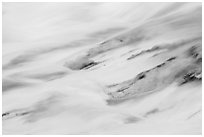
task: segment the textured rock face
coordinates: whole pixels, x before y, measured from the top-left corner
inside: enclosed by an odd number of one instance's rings
[[[14,3],[3,5],[3,62],[2,66],[3,72],[2,81],[2,126],[3,134],[76,134],[201,134],[202,82],[202,10],[201,3],[88,3],[46,3],[40,4]]]
[[[125,82],[120,83],[114,86],[114,85],[109,87],[114,88],[115,91],[113,91],[109,93],[112,99],[122,99],[137,96],[135,97],[140,96],[152,93],[153,92],[161,90],[176,81],[178,81],[178,84],[182,84],[187,83],[193,81],[200,81],[202,78],[202,58],[201,49],[202,45],[201,44],[201,40],[196,40],[192,43],[188,45],[183,45],[186,47],[185,48],[181,50],[177,47],[178,52],[173,55],[177,57],[172,57],[171,56],[171,52],[175,52],[174,51],[168,50],[169,53],[165,53],[165,56],[170,56],[171,58],[168,59],[162,63],[153,68],[140,73],[134,78]],[[153,50],[147,50],[144,52],[148,52]],[[162,56],[162,54],[159,55]]]

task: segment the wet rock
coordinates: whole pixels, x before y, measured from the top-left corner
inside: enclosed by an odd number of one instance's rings
[[[85,64],[79,69],[88,69],[100,63],[96,62],[92,61],[94,62],[87,63],[89,64]]]
[[[137,75],[138,80],[145,78],[145,73],[143,72]]]
[[[176,57],[172,57],[167,60],[167,61],[171,61],[176,59]]]
[[[190,72],[186,74],[183,76],[183,82],[180,83],[183,84],[194,81],[198,80],[198,81],[202,80],[202,76],[201,72]]]

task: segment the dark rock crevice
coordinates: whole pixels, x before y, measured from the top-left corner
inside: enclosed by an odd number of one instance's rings
[[[99,62],[96,62],[92,61],[92,62],[85,64],[80,68],[80,70],[84,69],[88,69],[94,66],[99,64]]]

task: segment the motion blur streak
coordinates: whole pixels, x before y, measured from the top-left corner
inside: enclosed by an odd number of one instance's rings
[[[3,103],[2,126],[3,134],[122,134],[201,134],[202,125],[201,106],[202,99],[201,95],[202,87],[202,3],[145,3],[3,3],[3,56],[2,97]]]

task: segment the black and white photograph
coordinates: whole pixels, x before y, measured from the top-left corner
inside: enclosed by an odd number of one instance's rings
[[[127,2],[122,2],[2,2],[2,135],[202,135],[202,2]]]

